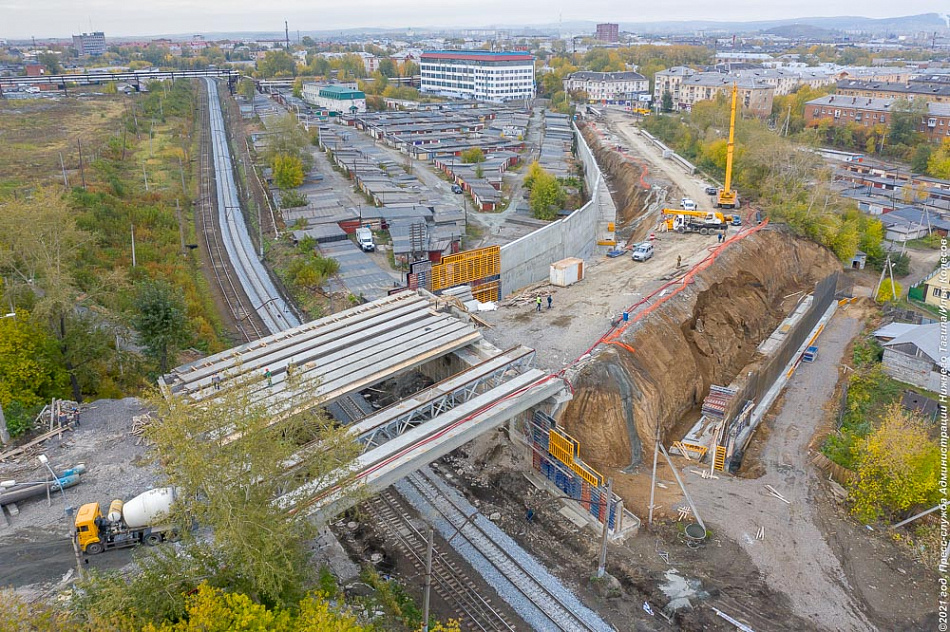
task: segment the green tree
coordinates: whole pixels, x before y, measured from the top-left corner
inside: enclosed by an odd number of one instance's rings
[[[168,369],[169,356],[174,356],[184,343],[190,339],[184,301],[180,291],[162,281],[152,281],[141,284],[134,301],[135,314],[132,321],[149,355],[158,362],[160,372],[165,373]]]
[[[880,425],[853,447],[857,475],[850,487],[852,511],[859,519],[868,522],[884,517],[901,515],[912,508],[935,505],[939,498],[940,462],[940,450],[918,418],[902,409],[899,404],[893,404],[886,411]]]
[[[210,527],[214,546],[228,572],[241,578],[247,592],[264,602],[290,604],[300,598],[303,586],[311,579],[307,545],[316,528],[304,510],[291,512],[281,508],[276,501],[318,481],[323,489],[338,487],[342,494],[352,493],[349,468],[361,448],[347,429],[336,425],[310,397],[317,385],[303,373],[287,377],[284,384],[290,385],[284,418],[278,418],[262,376],[232,375],[220,392],[195,404],[189,398],[151,398],[160,422],[151,424],[146,435],[152,443],[155,461],[160,464],[166,483],[180,490],[175,515],[186,524],[193,520],[201,527]]]
[[[282,190],[287,190],[300,186],[304,180],[304,174],[303,165],[301,161],[297,156],[288,154],[277,154],[272,160],[273,179],[274,183]]]
[[[485,161],[485,155],[481,147],[472,147],[461,152],[461,159],[463,163],[470,164],[477,164]]]
[[[83,349],[70,349],[73,340],[67,326],[76,308],[80,292],[73,272],[84,249],[92,246],[94,235],[77,227],[75,215],[58,189],[38,188],[31,197],[8,202],[0,215],[0,269],[11,281],[12,289],[34,297],[33,313],[36,318],[49,324],[49,329],[56,336],[76,401],[82,401],[82,393],[75,366],[68,360]],[[107,286],[121,281],[114,275],[106,275],[99,282]]]
[[[391,78],[397,76],[397,68],[395,64],[392,59],[387,58],[381,60],[378,67],[380,72],[384,77]]]
[[[552,220],[556,218],[564,203],[566,196],[562,186],[554,176],[543,170],[540,175],[535,178],[531,189],[530,206],[535,217],[544,220]]]
[[[243,78],[239,85],[239,92],[247,101],[253,101],[256,93],[256,87],[254,81],[249,78]]]
[[[311,143],[310,139],[304,130],[298,123],[294,115],[288,114],[281,117],[270,126],[269,133],[266,138],[267,147],[265,157],[272,165],[277,155],[283,154],[298,158],[302,163],[305,171],[309,171],[313,160],[309,150]]]
[[[920,135],[917,130],[920,123],[927,111],[927,101],[916,97],[912,102],[906,99],[899,99],[894,102],[891,108],[891,115],[890,126],[887,141],[891,146],[912,146],[917,144]]]
[[[280,77],[291,77],[296,75],[296,63],[293,57],[287,52],[283,50],[273,50],[265,53],[265,57],[257,62],[257,68],[259,75],[265,78]]]
[[[58,363],[56,342],[41,325],[36,323],[28,312],[21,310],[13,316],[0,318],[0,407],[7,407],[15,400],[27,408],[48,400],[52,396],[61,395],[65,388],[66,377]]]
[[[661,108],[663,112],[667,113],[672,112],[673,108],[673,99],[672,94],[668,91],[664,91],[664,92],[661,98]]]
[[[929,143],[925,143],[918,146],[913,155],[911,162],[911,168],[914,173],[926,173],[928,170],[928,163],[933,152],[933,148]]]
[[[58,54],[51,52],[44,52],[37,55],[37,61],[45,67],[48,73],[53,75],[62,74],[63,69],[60,63],[60,57]]]

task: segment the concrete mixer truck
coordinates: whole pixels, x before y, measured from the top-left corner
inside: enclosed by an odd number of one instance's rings
[[[110,503],[108,513],[103,517],[99,503],[89,503],[81,506],[76,515],[75,524],[77,543],[84,555],[95,555],[109,549],[136,546],[143,543],[150,546],[154,546],[175,535],[172,527],[168,522],[168,515],[175,498],[174,488],[167,487],[150,490],[126,502],[114,500]]]

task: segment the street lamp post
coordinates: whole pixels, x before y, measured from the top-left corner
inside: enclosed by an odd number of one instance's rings
[[[67,516],[71,515],[72,509],[68,504],[63,486],[49,464],[47,456],[42,454],[38,456],[38,461],[46,467],[52,477],[51,482],[56,484],[60,491],[61,492],[64,504],[64,515]]]

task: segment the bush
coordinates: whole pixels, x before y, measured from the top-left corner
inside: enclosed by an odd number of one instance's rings
[[[286,190],[281,192],[280,197],[280,207],[286,209],[306,206],[309,204],[309,200],[306,195],[296,191],[290,191]]]
[[[20,402],[15,400],[4,407],[3,411],[6,421],[6,425],[12,439],[23,435],[31,431],[33,427],[35,419],[42,407],[29,407],[25,406]]]

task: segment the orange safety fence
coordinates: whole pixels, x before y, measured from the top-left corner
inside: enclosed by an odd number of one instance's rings
[[[608,344],[621,347],[634,354],[634,349],[619,339],[629,326],[637,322],[655,310],[690,285],[697,274],[711,266],[729,245],[756,233],[769,225],[767,218],[755,227],[742,230],[717,246],[710,246],[711,253],[680,278],[669,281],[625,310],[630,319],[614,326],[596,342],[577,358],[555,374],[563,378],[573,391],[573,385],[563,376],[567,369],[576,364],[583,357],[588,355],[601,344]],[[646,308],[634,313],[639,307],[648,304]],[[748,216],[752,218],[752,211]],[[668,293],[662,294],[671,288]]]

